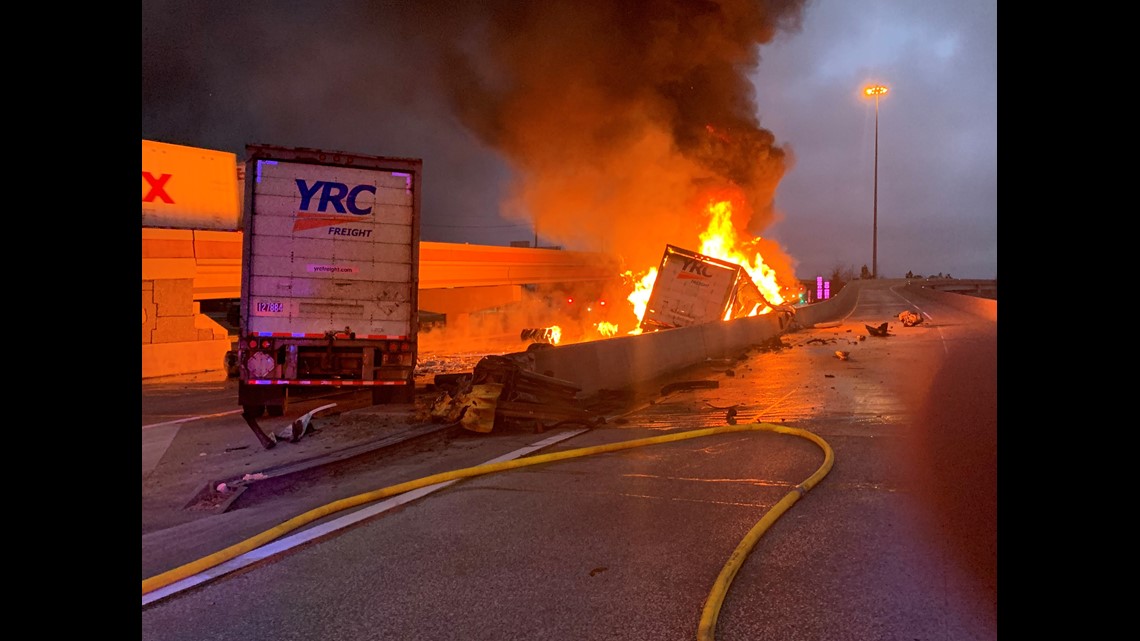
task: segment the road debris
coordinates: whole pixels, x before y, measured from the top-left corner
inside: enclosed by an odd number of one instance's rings
[[[670,383],[663,386],[659,395],[664,396],[673,392],[681,390],[704,389],[715,389],[719,387],[719,383],[714,380],[698,380],[694,381],[679,381]]]
[[[544,328],[531,328],[523,329],[520,334],[520,340],[526,341],[528,340],[534,343],[557,345],[561,339],[561,329],[558,325]]]
[[[919,314],[909,310],[905,310],[899,313],[898,317],[905,327],[912,327],[918,325],[923,321],[923,317]]]
[[[865,325],[865,327],[871,336],[884,337],[889,336],[888,327],[888,322],[884,322],[876,327]]]
[[[456,378],[453,391],[445,389],[433,404],[431,412],[434,421],[459,422],[465,429],[486,434],[497,428],[519,423],[531,427],[541,433],[545,428],[564,423],[576,423],[590,426],[604,422],[604,417],[576,406],[580,387],[574,383],[534,372],[534,355],[529,350],[525,353],[486,356],[480,360],[470,378]]]
[[[330,403],[314,409],[308,412],[295,420],[283,430],[274,435],[277,441],[287,440],[292,443],[298,442],[302,437],[316,429],[312,424],[312,420],[315,414],[322,411],[336,406],[336,403]]]
[[[840,360],[846,361],[849,360],[850,352],[844,351],[835,351],[835,356]]]

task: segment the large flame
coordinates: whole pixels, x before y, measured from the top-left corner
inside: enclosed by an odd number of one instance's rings
[[[706,212],[710,219],[706,229],[698,235],[701,242],[699,253],[738,264],[745,269],[765,299],[772,305],[783,304],[784,298],[780,292],[781,288],[776,279],[776,272],[766,265],[761,254],[756,248],[759,238],[743,239],[732,223],[733,206],[731,200],[714,200],[707,203]],[[643,317],[658,273],[656,266],[638,274],[628,271],[622,275],[633,288],[627,299],[632,305],[639,324]],[[747,316],[753,316],[769,312],[773,309],[760,303]],[[632,334],[641,334],[640,326],[627,333]]]
[[[631,270],[626,272],[622,275],[634,289],[626,299],[633,305],[634,311],[639,323],[643,319],[646,309],[658,272],[657,267],[652,267],[636,276]],[[642,332],[640,325],[628,333],[636,335]]]
[[[732,214],[733,206],[730,200],[710,201],[707,210],[711,220],[705,231],[700,234],[701,246],[699,253],[738,264],[745,269],[766,300],[773,305],[783,304],[784,298],[780,293],[781,287],[776,281],[776,272],[765,264],[760,253],[755,247],[759,239],[742,240],[732,224]],[[770,312],[771,308],[758,306],[747,315],[752,316],[762,313]]]

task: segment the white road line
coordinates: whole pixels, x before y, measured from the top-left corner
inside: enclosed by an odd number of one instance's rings
[[[183,423],[202,419],[218,417],[240,413],[242,409],[236,409],[228,411],[212,414],[188,417],[180,419],[158,423],[143,425],[142,429],[146,429]]]
[[[335,531],[365,520],[408,502],[415,500],[455,483],[457,479],[410,491],[366,507],[324,524],[272,542],[204,571],[148,593],[142,596],[142,606],[148,604],[292,549]],[[513,460],[585,432],[589,428],[584,428],[553,435],[533,444],[487,461],[483,465]]]

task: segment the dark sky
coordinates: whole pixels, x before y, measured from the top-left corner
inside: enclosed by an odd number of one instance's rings
[[[636,272],[657,264],[666,243],[697,249],[709,197],[732,198],[735,224],[745,238],[758,237],[766,264],[801,278],[871,263],[874,107],[857,93],[871,79],[890,85],[893,92],[880,103],[878,230],[880,276],[943,272],[959,277],[996,278],[996,8],[993,1],[745,0],[638,0],[457,1],[275,0],[174,2],[150,0],[142,6],[142,139],[243,153],[246,143],[262,143],[424,159],[422,239],[500,245],[536,237],[541,244],[614,253]]]

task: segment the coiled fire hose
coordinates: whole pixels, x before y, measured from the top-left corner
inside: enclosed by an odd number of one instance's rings
[[[719,611],[731,583],[742,564],[761,537],[784,513],[828,474],[834,463],[834,455],[830,446],[819,436],[801,429],[767,423],[752,423],[707,428],[538,455],[514,460],[469,467],[424,477],[335,501],[306,512],[279,525],[215,553],[142,581],[143,595],[217,566],[279,538],[289,532],[334,513],[439,483],[580,457],[721,434],[750,431],[767,431],[798,436],[810,440],[824,450],[824,462],[808,479],[796,486],[770,509],[739,543],[714,583],[703,609],[697,636],[698,641],[709,641],[713,639]]]

